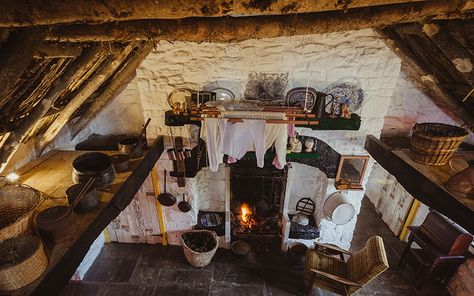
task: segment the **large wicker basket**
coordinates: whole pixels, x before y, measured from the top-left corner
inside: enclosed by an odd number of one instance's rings
[[[0,242],[26,233],[30,228],[33,214],[35,209],[40,204],[40,194],[35,190],[25,186],[17,185],[7,185],[0,188]]]
[[[46,269],[48,264],[48,260],[45,254],[41,240],[35,236],[28,235],[10,239],[0,243],[0,291],[10,291],[18,289],[36,280]]]
[[[420,163],[432,165],[442,165],[446,164],[460,145],[468,135],[468,131],[463,128],[446,124],[438,123],[418,123],[413,127],[413,131],[411,145],[412,159]]]
[[[183,247],[184,254],[189,264],[195,267],[205,267],[211,262],[212,258],[216,252],[218,246],[217,235],[215,232],[207,230],[192,230],[182,234],[181,237],[181,243]],[[213,238],[215,243],[215,247],[211,250],[207,252],[197,252],[191,249],[184,241],[182,236],[187,233],[208,233]]]

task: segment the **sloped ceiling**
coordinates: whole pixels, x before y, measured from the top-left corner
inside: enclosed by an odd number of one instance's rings
[[[450,20],[417,23],[399,24],[386,27],[378,31],[386,38],[386,43],[401,57],[410,78],[430,97],[438,104],[451,110],[469,125],[474,126],[474,35],[474,19]]]
[[[46,6],[44,1],[19,0],[3,3],[0,12],[0,172],[21,143],[35,139],[39,152],[47,146],[68,122],[74,121],[73,134],[78,133],[117,93],[132,77],[136,69],[158,40],[173,40],[229,42],[255,38],[298,35],[365,28],[378,28],[389,44],[404,60],[413,73],[412,78],[437,102],[449,108],[467,123],[473,124],[472,115],[474,111],[473,98],[462,100],[473,87],[472,71],[468,72],[467,58],[472,62],[474,36],[472,20],[474,5],[472,0],[453,1],[393,0],[328,0],[321,1],[256,0],[195,0],[161,1],[159,5],[151,0],[119,1],[96,1],[50,0]],[[437,29],[446,35],[431,34]]]

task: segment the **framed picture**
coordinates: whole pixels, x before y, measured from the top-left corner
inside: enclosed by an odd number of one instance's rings
[[[370,156],[361,156],[345,155],[341,155],[337,172],[335,180],[335,185],[338,190],[350,189],[355,190],[363,190],[362,183]]]

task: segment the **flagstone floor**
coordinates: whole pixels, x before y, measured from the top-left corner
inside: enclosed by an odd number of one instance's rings
[[[103,247],[99,256],[81,282],[71,281],[62,291],[62,296],[83,296],[87,295],[114,296],[132,295],[137,296],[211,296],[258,295],[273,296],[302,295],[302,267],[293,265],[285,255],[280,253],[266,254],[250,254],[245,258],[236,257],[228,250],[219,249],[209,266],[202,268],[194,268],[187,264],[181,248],[176,246],[166,246],[109,243]],[[365,198],[362,205],[352,243],[351,250],[357,250],[363,247],[370,236],[378,235],[383,238],[391,268],[359,291],[356,295],[394,296],[399,295],[450,295],[435,280],[429,281],[420,292],[413,288],[414,274],[408,266],[402,272],[395,268],[404,244],[393,235],[377,214],[372,204]],[[314,288],[313,295],[329,296],[334,294]]]

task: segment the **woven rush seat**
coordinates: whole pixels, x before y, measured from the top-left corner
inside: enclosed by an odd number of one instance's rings
[[[351,295],[357,291],[383,272],[389,267],[387,258],[382,238],[377,236],[369,238],[364,248],[357,252],[353,253],[349,251],[343,250],[335,246],[317,243],[316,245],[331,252],[331,256],[322,252],[317,250],[308,250],[305,263],[304,278],[307,295],[311,295],[313,285],[325,290],[331,291],[343,295]],[[343,260],[345,254],[349,256],[347,260]],[[339,255],[339,258],[332,255]]]
[[[314,250],[309,250],[307,254],[304,272],[304,278],[305,282],[310,280],[310,268],[322,271],[345,278],[346,276],[346,268],[345,263],[341,260]],[[316,275],[316,280],[318,287],[322,288],[322,289],[338,293],[344,292],[344,284],[338,282],[334,280],[318,275]]]

